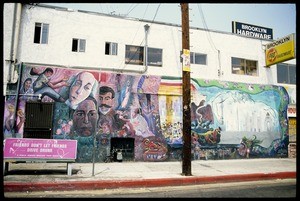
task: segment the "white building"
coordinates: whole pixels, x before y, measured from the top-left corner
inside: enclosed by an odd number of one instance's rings
[[[182,48],[181,31],[180,25],[146,21],[141,20],[91,12],[77,11],[45,5],[36,5],[5,3],[4,8],[4,80],[4,90],[8,81],[16,82],[16,74],[10,71],[11,61],[64,66],[71,67],[82,67],[123,72],[130,71],[152,75],[160,75],[181,76],[182,66],[180,59],[180,52]],[[272,41],[241,36],[236,34],[190,27],[190,51],[199,54],[199,64],[191,63],[191,77],[229,81],[263,84],[272,84],[279,85],[276,65],[266,68],[264,46]],[[153,52],[154,60],[160,60],[157,67],[150,64],[146,70],[144,64],[138,65],[126,64],[126,46],[145,46],[145,24],[149,25],[147,40],[148,48],[157,48],[161,58],[155,57]],[[236,70],[232,65],[232,58],[236,58],[253,61],[256,66],[248,74],[242,70]],[[84,50],[71,51],[74,38],[81,44],[85,43]],[[43,31],[36,37],[42,41],[34,42],[37,26],[42,26]],[[106,54],[105,50],[107,43],[117,52]],[[296,65],[296,59],[294,59],[283,63]],[[291,94],[291,103],[295,104],[295,94]],[[291,89],[296,87],[295,83],[286,86]]]
[[[182,38],[181,25],[149,21],[85,11],[79,11],[39,4],[37,5],[6,3],[4,7],[4,37],[3,82],[4,96],[8,95],[10,90],[18,81],[18,72],[14,65],[22,62],[28,64],[34,64],[84,69],[89,69],[124,73],[128,72],[137,74],[181,77],[182,71],[181,53],[182,49]],[[191,65],[191,78],[211,79],[222,81],[269,85],[280,85],[286,88],[290,97],[290,108],[296,108],[296,90],[295,75],[291,70],[283,80],[279,80],[281,73],[285,73],[290,69],[295,69],[296,59],[290,60],[283,63],[266,67],[265,56],[265,45],[273,41],[248,37],[231,33],[190,27],[190,51],[192,56]],[[148,49],[148,65],[145,64],[144,50],[147,45]],[[129,54],[138,52],[138,56],[133,58]],[[147,32],[145,26],[150,26]],[[289,78],[294,76],[294,80],[289,80]]]

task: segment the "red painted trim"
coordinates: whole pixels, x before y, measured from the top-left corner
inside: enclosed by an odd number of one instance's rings
[[[173,186],[202,184],[213,183],[236,182],[248,181],[263,180],[279,179],[296,178],[296,172],[278,172],[276,173],[263,173],[241,174],[233,175],[211,176],[204,177],[184,176],[181,178],[168,178],[148,179],[126,180],[105,180],[83,181],[67,181],[45,182],[30,182],[32,183],[22,182],[4,181],[4,192],[13,192],[36,191],[49,191],[53,190],[57,191],[80,190],[109,189],[122,187],[122,188],[145,187]]]

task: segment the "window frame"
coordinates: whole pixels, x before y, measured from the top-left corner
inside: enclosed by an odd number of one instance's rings
[[[125,64],[142,65],[144,65],[144,48],[143,46],[125,45]],[[135,58],[137,54],[138,58]],[[136,59],[133,59],[134,58]]]
[[[34,35],[34,41],[32,41],[36,44],[48,44],[49,34],[49,26],[50,28],[49,24],[45,23],[35,22]]]
[[[291,84],[296,85],[296,66],[295,64],[279,63],[276,65],[277,75],[277,83],[284,84]],[[283,73],[284,74],[286,78],[284,79],[280,79],[283,77]],[[291,69],[292,67],[294,70],[293,72]],[[293,75],[295,78],[294,80],[292,77]],[[279,72],[281,68],[281,73],[279,73]]]
[[[72,39],[72,52],[85,52],[86,48],[86,41],[85,39],[73,38]],[[75,42],[76,40],[76,44]]]
[[[258,76],[258,61],[254,60],[247,59],[235,57],[231,57],[231,73],[234,74],[239,75],[243,75]]]
[[[205,65],[207,65],[207,54],[196,52],[191,52],[190,50],[190,64]],[[200,56],[204,56],[205,58],[205,62],[203,63],[196,63],[196,55]],[[182,64],[182,60],[183,60],[181,56],[183,54],[181,50],[180,52],[180,61]]]
[[[190,52],[190,60],[191,64],[208,65],[207,64],[207,54],[200,53],[194,52]],[[204,59],[204,63],[199,63],[201,62],[197,63],[196,60],[196,55],[200,56],[204,56],[205,58]]]
[[[162,67],[163,62],[162,61],[163,49],[157,48],[148,47],[147,50],[147,62],[148,66],[153,66]],[[154,61],[150,61],[150,58],[156,58],[154,59],[152,60]]]
[[[105,42],[105,55],[118,55],[118,43],[112,42]]]
[[[125,46],[125,64],[141,65],[145,65],[145,60],[146,50],[144,46],[126,45]],[[163,55],[163,49],[150,47],[147,47],[147,65],[150,66],[162,67],[163,63],[162,61]],[[149,62],[149,57],[155,59],[150,59],[150,61]],[[131,56],[132,54],[132,58]],[[158,54],[158,58],[157,56]]]

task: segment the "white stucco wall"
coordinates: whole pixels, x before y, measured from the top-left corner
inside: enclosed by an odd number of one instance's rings
[[[18,79],[17,67],[15,67],[15,64],[19,63],[18,62],[18,58],[19,58],[17,54],[18,50],[19,34],[20,30],[21,14],[21,8],[22,10],[21,4],[7,3],[5,3],[3,8],[3,74],[2,72],[3,78],[3,93],[4,97],[6,94],[7,84],[10,83],[17,83]]]
[[[70,67],[74,66],[91,67],[102,69],[108,68],[119,69],[130,69],[143,70],[144,66],[125,64],[125,45],[130,45],[145,46],[145,37],[144,24],[150,25],[150,29],[148,37],[148,46],[150,47],[163,49],[163,67],[159,67],[149,66],[148,70],[145,74],[158,75],[164,75],[181,77],[182,71],[179,54],[182,46],[181,37],[181,27],[176,25],[146,22],[133,19],[128,19],[98,14],[90,12],[69,11],[65,9],[57,9],[37,6],[33,6],[29,9],[28,5],[23,7],[20,37],[18,51],[18,60],[27,63],[36,63],[67,66]],[[202,29],[190,29],[190,51],[207,54],[207,65],[199,65],[191,64],[191,77],[207,79],[218,79],[226,81],[254,83],[257,84],[277,84],[277,77],[276,64],[266,69],[265,62],[264,45],[272,41],[249,38],[235,34],[213,31],[206,31]],[[236,57],[258,61],[258,76],[238,75],[231,73],[231,57]],[[49,23],[49,35],[48,44],[37,44],[33,43],[34,31],[35,22],[45,23]],[[86,39],[86,50],[84,53],[71,51],[72,42],[72,38]],[[114,42],[118,43],[118,56],[105,55],[105,42]],[[9,26],[5,25],[5,33],[4,37],[8,38],[9,31]],[[5,52],[7,52],[9,45],[7,40],[4,44]],[[286,62],[289,63],[295,63],[295,59]],[[10,11],[5,11],[7,16]],[[220,75],[217,74],[220,69]],[[291,85],[292,88],[297,86]]]

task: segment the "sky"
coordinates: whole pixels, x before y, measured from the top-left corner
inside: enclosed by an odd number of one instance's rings
[[[232,32],[232,21],[235,21],[258,26],[273,29],[273,39],[276,40],[292,33],[296,33],[296,3],[259,3],[247,4],[243,3],[237,4],[232,3],[228,4],[218,3],[189,3],[189,11],[190,27],[194,27],[227,32]],[[160,22],[170,23],[174,24],[181,25],[181,9],[179,3],[98,3],[48,3],[46,4],[78,10],[92,11],[102,13],[129,17]]]

